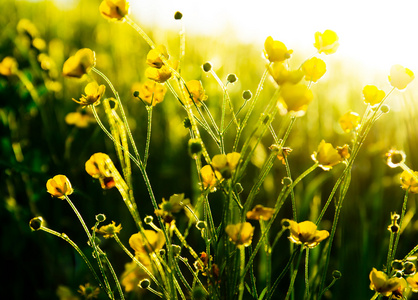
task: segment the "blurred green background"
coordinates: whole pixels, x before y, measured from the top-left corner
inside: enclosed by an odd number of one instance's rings
[[[81,258],[64,241],[43,232],[31,232],[28,223],[31,218],[42,215],[50,228],[65,233],[83,249],[88,250],[86,239],[74,214],[65,202],[50,197],[45,188],[47,180],[57,174],[66,174],[75,190],[71,198],[89,225],[93,227],[96,213],[105,213],[108,219],[122,224],[121,240],[126,243],[136,228],[116,190],[105,190],[84,171],[84,164],[94,152],[105,152],[117,161],[113,145],[93,121],[86,129],[65,123],[66,115],[81,109],[71,99],[81,96],[86,82],[64,78],[61,74],[63,62],[79,48],[88,47],[97,53],[97,68],[108,76],[120,94],[139,148],[143,149],[146,135],[147,113],[144,105],[132,98],[133,83],[144,81],[145,59],[149,47],[128,25],[105,21],[98,12],[99,0],[80,1],[74,7],[62,9],[50,1],[31,2],[3,0],[0,6],[0,60],[9,55],[17,60],[20,70],[32,83],[39,98],[34,99],[17,76],[0,76],[0,177],[1,247],[3,278],[0,282],[1,299],[58,299],[63,285],[77,295],[78,286],[93,280]],[[381,270],[386,259],[391,211],[400,213],[404,193],[399,184],[399,169],[390,169],[385,163],[385,153],[392,148],[404,150],[407,155],[406,163],[413,169],[418,169],[416,150],[418,144],[417,85],[416,81],[404,92],[395,91],[388,103],[393,109],[378,121],[370,133],[353,169],[352,181],[342,214],[334,245],[330,271],[337,269],[344,275],[328,296],[334,299],[367,299],[371,297],[368,275],[373,266]],[[365,79],[361,71],[338,59],[338,53],[328,61],[326,76],[312,87],[315,97],[305,116],[298,119],[286,145],[293,149],[289,161],[294,179],[312,164],[310,156],[322,139],[335,145],[350,143],[352,137],[339,129],[338,118],[350,109],[361,114],[365,111],[361,90],[365,84],[374,84],[386,91],[390,90],[386,74],[376,74]],[[218,57],[214,67],[220,78],[225,79],[228,73],[235,73],[240,80],[228,89],[235,106],[242,104],[242,90],[255,91],[266,64],[261,55],[263,44],[240,44],[228,36],[187,36],[187,49],[182,72],[184,78],[201,80],[208,96],[207,104],[216,118],[219,114],[222,92],[215,80],[203,72],[200,66],[210,58]],[[183,126],[184,112],[173,96],[167,93],[165,101],[154,109],[150,157],[147,170],[157,199],[166,198],[175,193],[183,193],[194,201],[197,194],[197,180],[195,166],[187,152],[188,132]],[[343,167],[338,166],[328,173],[318,169],[308,176],[295,190],[300,219],[315,218]],[[417,196],[411,195],[408,207],[408,221],[401,237],[397,258],[401,258],[418,243],[418,222],[415,216]],[[277,161],[255,201],[273,207],[286,170]],[[144,28],[158,44],[166,44],[173,57],[178,57],[179,49],[178,29]],[[266,135],[243,181],[244,195],[248,192],[273,139]],[[153,212],[139,171],[134,169],[135,193],[142,217]],[[103,240],[103,246],[119,275],[129,259],[112,240]],[[273,260],[275,271],[279,272],[289,258],[288,241],[284,237]],[[260,104],[256,109],[255,116],[263,110],[262,101],[268,101],[277,86],[269,79],[261,94]],[[275,225],[272,235],[280,229],[280,219],[292,217],[288,201]],[[330,229],[333,213],[332,206],[325,217],[322,227]],[[210,196],[212,206],[222,205],[222,196],[217,193]],[[297,67],[306,57],[295,53],[291,66]],[[215,145],[205,136],[211,156],[217,154]],[[278,132],[285,117],[277,116],[273,124]],[[232,131],[227,138],[227,149],[232,147],[234,135]],[[195,242],[196,252],[203,251],[203,246]],[[313,250],[311,254],[314,260],[320,253]],[[22,19],[30,20],[32,25],[21,23]],[[131,294],[132,299],[141,297]]]

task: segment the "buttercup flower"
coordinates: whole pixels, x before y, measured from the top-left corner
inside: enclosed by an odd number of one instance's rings
[[[409,190],[409,192],[414,193],[418,193],[418,172],[416,171],[405,170],[401,175],[401,185],[404,190]]]
[[[370,283],[370,289],[374,290],[384,296],[389,297],[392,293],[396,291],[395,296],[401,292],[406,288],[406,283],[405,279],[401,278],[395,277],[388,278],[387,274],[381,271],[377,271],[374,267],[369,275]]]
[[[340,163],[344,159],[338,150],[333,147],[331,143],[326,143],[324,139],[319,144],[317,152],[314,152],[311,157],[314,161],[318,163],[321,168],[326,171],[329,171],[334,166]]]
[[[65,199],[65,196],[73,193],[73,189],[69,180],[66,176],[62,175],[57,175],[52,178],[48,180],[46,186],[48,193],[49,193],[54,197],[61,199]]]
[[[215,191],[216,190],[216,186],[219,182],[223,180],[221,173],[219,171],[212,169],[214,168],[210,165],[205,165],[205,166],[201,168],[200,173],[202,181],[203,186],[205,189],[210,187],[211,191]]]
[[[86,172],[94,178],[100,179],[99,180],[103,189],[109,189],[116,186],[116,183],[113,175],[109,167],[111,165],[113,165],[113,163],[108,155],[100,152],[92,155],[89,160],[85,164],[85,168]]]
[[[387,158],[387,165],[392,168],[395,168],[400,166],[405,163],[406,156],[404,152],[399,150],[391,149],[385,154]]]
[[[318,49],[318,53],[323,53],[327,55],[334,53],[335,53],[339,46],[339,42],[338,41],[339,39],[337,35],[334,31],[330,30],[326,30],[322,33],[318,32],[315,33],[315,40],[314,47]]]
[[[305,76],[305,80],[309,81],[316,82],[325,74],[326,70],[326,65],[324,61],[318,58],[314,57],[312,57],[312,58],[306,61],[302,66],[302,70]]]
[[[115,235],[113,234],[119,234],[122,228],[121,224],[120,224],[116,226],[115,222],[113,220],[112,223],[99,227],[101,228],[96,229],[96,232],[103,235],[104,238],[111,238]]]
[[[88,73],[95,65],[95,52],[88,48],[84,48],[77,51],[75,55],[68,58],[65,62],[63,66],[63,75],[69,77],[81,78],[83,75]]]
[[[325,230],[317,230],[317,226],[313,222],[309,221],[305,221],[298,223],[292,220],[285,219],[282,221],[287,221],[289,224],[290,233],[289,240],[297,244],[302,244],[304,247],[313,248],[315,247],[322,241],[329,237],[329,232]]]
[[[138,97],[143,100],[146,104],[154,106],[159,103],[163,101],[167,90],[165,86],[152,80],[147,80],[145,83],[138,86]]]
[[[164,56],[167,60],[169,57],[166,47],[163,45],[159,45],[159,46],[155,48],[150,50],[147,55],[147,59],[146,61],[149,66],[155,68],[161,68],[164,64],[160,56]]]
[[[272,64],[269,68],[269,72],[270,74],[278,85],[282,85],[285,83],[297,84],[303,77],[303,72],[300,70],[289,71],[282,62],[277,62]]]
[[[97,298],[100,293],[100,289],[101,288],[90,285],[90,283],[88,283],[84,285],[80,285],[79,288],[78,292],[83,296],[84,296],[84,299],[90,299]]]
[[[274,209],[273,208],[265,207],[264,206],[259,204],[260,205],[256,205],[251,211],[248,211],[246,215],[247,219],[259,220],[261,219],[265,221],[269,220],[273,215],[274,211]]]
[[[250,245],[251,245],[254,231],[254,228],[250,223],[246,222],[245,223],[231,224],[226,227],[225,230],[229,237],[231,241],[237,245],[238,246],[242,246],[246,247]]]
[[[206,95],[202,85],[201,81],[196,80],[192,80],[188,82],[187,82],[184,88],[184,92],[187,98],[187,102],[192,106],[194,102],[197,106],[200,106],[203,101],[207,100],[208,96]]]
[[[0,62],[0,74],[5,76],[9,76],[15,73],[18,67],[18,63],[16,61],[13,57],[7,56]]]
[[[72,112],[71,112],[67,114],[65,118],[65,122],[69,125],[74,125],[79,128],[84,128],[88,127],[90,123],[92,123],[96,122],[94,117],[89,113],[83,110],[80,111]]]
[[[212,159],[212,165],[215,170],[221,171],[225,168],[227,168],[231,171],[234,171],[239,161],[240,157],[240,153],[236,152],[231,152],[233,153],[215,155]]]
[[[372,85],[367,85],[363,88],[364,102],[367,104],[371,104],[369,105],[374,106],[378,104],[383,100],[385,96],[385,92],[383,90],[379,90],[376,86]]]
[[[135,255],[139,255],[144,254],[155,252],[159,250],[164,246],[165,242],[164,235],[162,231],[157,232],[152,230],[144,230],[145,235],[146,239],[144,239],[143,235],[140,233],[133,234],[129,240],[130,247],[135,250]]]
[[[360,123],[361,117],[357,113],[349,111],[340,117],[339,122],[340,125],[343,130],[343,131],[347,133],[357,129],[360,125]]]
[[[163,83],[172,77],[172,72],[170,68],[165,65],[164,65],[160,68],[158,68],[150,67],[146,69],[145,74],[146,77],[159,83]]]
[[[285,60],[289,58],[293,52],[293,50],[288,50],[284,43],[283,43],[279,41],[275,41],[270,35],[266,40],[264,44],[264,53],[266,58],[271,62],[280,62]]]
[[[98,105],[100,102],[101,97],[104,95],[105,90],[105,86],[103,85],[98,86],[97,82],[92,82],[88,84],[87,84],[85,88],[85,94],[87,95],[82,95],[82,97],[77,100],[73,98],[71,99],[75,102],[82,105],[82,106],[86,106],[91,104]]]
[[[313,94],[311,90],[307,86],[303,84],[283,84],[281,88],[281,97],[279,101],[279,105],[283,113],[284,112],[290,112],[298,116],[303,116],[306,111],[308,106],[313,99]]]
[[[401,90],[405,89],[408,84],[414,79],[414,73],[410,70],[400,65],[393,65],[390,70],[390,74],[388,78],[391,85],[396,88],[400,90]]]
[[[163,198],[161,204],[159,204],[160,209],[156,210],[155,209],[155,214],[158,215],[163,216],[167,214],[177,213],[181,211],[184,207],[184,206],[189,204],[190,202],[188,198],[184,199],[184,194],[175,194],[171,196],[170,197],[168,201]]]
[[[103,17],[110,20],[115,21],[121,21],[129,12],[129,3],[125,0],[103,0],[99,6],[99,10]]]
[[[413,274],[415,275],[406,278],[406,280],[409,284],[412,289],[413,292],[418,292],[418,273]]]

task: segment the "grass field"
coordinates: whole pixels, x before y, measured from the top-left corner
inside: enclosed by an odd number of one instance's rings
[[[409,71],[401,68],[397,73],[376,73],[366,65],[359,70],[338,57],[336,44],[312,46],[308,53],[297,50],[276,60],[278,43],[270,51],[265,44],[243,44],[224,36],[188,35],[179,33],[181,26],[171,29],[141,27],[140,21],[118,9],[110,15],[125,21],[108,21],[99,10],[102,1],[81,1],[75,8],[61,9],[49,1],[34,2],[3,0],[0,18],[0,127],[1,151],[0,212],[3,222],[1,237],[2,268],[5,275],[0,286],[3,299],[89,299],[93,297],[123,299],[367,299],[417,299],[418,277],[415,273],[418,227],[416,205],[418,158],[415,151],[418,144],[418,85]],[[167,67],[171,76],[157,87],[167,90],[163,101],[154,106],[146,104],[143,88],[148,72],[160,72],[161,65]],[[307,61],[312,55],[326,62],[326,73],[322,78],[310,81]],[[405,160],[392,169],[387,163],[389,150],[399,150],[406,154]],[[340,125],[341,117],[349,111],[357,113],[360,119],[345,132]],[[111,227],[111,238],[105,238],[97,232],[97,244],[91,236],[96,234],[93,228],[108,225],[112,220],[123,229]],[[386,93],[376,103],[370,102],[363,89],[371,84]],[[95,52],[95,63],[90,63],[88,54],[76,63],[67,60],[83,47]],[[96,91],[91,99],[85,86],[92,81],[105,86],[104,94]],[[170,57],[161,51],[152,56],[145,35],[156,45],[165,45]],[[111,160],[97,159],[88,169],[86,162],[96,153],[106,153]],[[95,287],[102,285],[99,294],[77,291],[88,283]],[[247,214],[258,204],[268,208],[264,214],[256,213],[255,219]],[[87,235],[69,203],[73,203],[86,223]],[[74,65],[83,67],[80,76],[64,74]],[[126,251],[135,256],[149,272],[140,271]],[[66,175],[72,187],[58,180],[48,181],[58,174]],[[151,289],[136,287],[143,278],[151,279]],[[272,76],[274,65],[291,74]],[[83,252],[95,271],[94,275],[76,248]],[[318,225],[318,231],[303,227],[310,221]],[[183,194],[189,201],[176,202],[175,194]],[[96,219],[100,213],[107,217],[101,225]],[[87,100],[84,108],[72,98]],[[157,100],[157,89],[147,96]],[[153,216],[153,225],[143,219],[147,216]],[[201,83],[201,87],[190,84],[191,79]],[[136,271],[128,273],[127,263]],[[335,147],[348,145],[338,152]],[[70,246],[67,236],[77,247]]]

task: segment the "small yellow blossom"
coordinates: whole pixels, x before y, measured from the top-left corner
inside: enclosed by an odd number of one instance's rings
[[[271,62],[280,62],[285,60],[289,58],[293,52],[293,50],[288,50],[284,43],[283,43],[279,41],[275,41],[270,35],[266,40],[264,44],[264,53],[266,58]]]
[[[306,111],[308,106],[313,99],[313,94],[311,90],[307,86],[303,84],[284,84],[281,88],[281,96],[279,102],[279,106],[284,113],[289,112],[297,116],[303,116]]]
[[[302,70],[305,76],[305,80],[309,81],[316,82],[325,74],[326,70],[326,65],[324,61],[318,58],[314,57],[312,57],[312,58],[306,61],[302,66]]]
[[[138,97],[143,100],[146,104],[154,106],[159,103],[163,101],[167,90],[165,86],[152,80],[148,80],[143,84],[139,85],[137,90],[139,93]]]
[[[149,66],[155,68],[161,68],[164,64],[164,63],[161,58],[161,56],[165,57],[167,60],[169,57],[166,47],[163,45],[159,45],[159,46],[155,48],[150,50],[147,55],[147,59],[146,61]]]
[[[96,232],[103,235],[104,238],[111,238],[115,235],[113,234],[119,234],[122,228],[121,224],[120,224],[116,226],[116,224],[113,220],[112,223],[107,225],[101,226],[100,228],[96,229]]]
[[[260,205],[256,205],[252,210],[247,212],[246,215],[247,219],[258,220],[262,219],[262,220],[266,221],[270,219],[273,216],[274,210],[273,208],[265,207],[264,206],[259,204]]]
[[[346,160],[350,158],[349,147],[346,143],[345,145],[341,146],[337,146],[336,149],[339,154],[343,160]]]
[[[153,80],[159,83],[163,83],[172,77],[172,72],[170,68],[165,65],[164,65],[160,68],[148,67],[145,71],[145,76],[149,79]]]
[[[90,123],[94,123],[95,122],[95,118],[89,113],[83,110],[79,111],[73,112],[68,113],[65,117],[65,122],[69,125],[74,125],[79,128],[84,128],[88,127]]]
[[[138,285],[140,281],[148,277],[144,270],[140,267],[139,267],[135,261],[133,261],[126,264],[125,265],[125,269],[121,276],[121,284],[124,288],[125,292],[130,292],[135,290],[139,290],[139,289]],[[149,259],[147,264],[145,264],[143,260],[139,260],[145,265],[149,265]]]
[[[49,193],[54,197],[56,197],[60,199],[65,199],[65,196],[73,193],[73,189],[71,184],[69,180],[66,176],[62,175],[57,175],[52,178],[48,180],[46,186],[48,193]]]
[[[337,35],[334,31],[330,30],[326,30],[322,33],[318,32],[315,33],[315,40],[314,47],[318,49],[318,53],[322,53],[326,54],[326,55],[335,53],[339,46],[339,42],[338,41],[339,39]]]
[[[406,154],[403,151],[392,149],[385,154],[387,158],[387,165],[392,168],[395,168],[400,166],[404,164],[406,158]]]
[[[297,84],[303,77],[304,75],[302,71],[300,69],[292,71],[288,70],[285,65],[281,62],[277,62],[272,64],[269,68],[269,72],[272,77],[274,80],[278,85],[282,85],[285,83]]]
[[[192,81],[187,82],[184,88],[184,92],[187,98],[187,103],[191,105],[194,103],[198,106],[200,106],[203,101],[207,100],[208,96],[206,95],[202,85],[201,81],[195,80],[190,80]]]
[[[319,144],[317,152],[314,152],[311,157],[315,162],[319,164],[319,165],[323,170],[328,171],[334,166],[338,164],[343,161],[344,157],[342,157],[339,151],[333,147],[331,143],[326,143],[324,139]]]
[[[377,271],[374,267],[369,275],[370,283],[370,289],[375,291],[384,296],[389,297],[392,293],[396,291],[396,295],[403,291],[406,287],[406,283],[405,279],[401,278],[395,277],[388,278],[387,274],[381,271]]]
[[[99,6],[99,10],[103,17],[110,20],[115,21],[122,21],[125,16],[129,13],[129,3],[125,0],[103,0]]]
[[[205,166],[201,168],[200,173],[202,181],[203,186],[206,190],[206,188],[210,188],[211,191],[215,191],[218,183],[219,182],[223,180],[221,173],[219,171],[212,169],[214,168],[210,165],[205,165]]]
[[[390,74],[388,78],[391,85],[396,88],[400,90],[401,90],[405,89],[408,84],[414,79],[414,74],[411,70],[400,65],[393,65],[390,70]]]
[[[5,76],[9,76],[15,73],[18,68],[18,64],[16,60],[13,57],[7,56],[0,62],[0,74]]]
[[[31,38],[32,39],[34,39],[40,36],[39,32],[37,28],[30,20],[26,19],[20,19],[17,25],[17,31],[21,34],[25,34]]]
[[[233,153],[215,155],[212,159],[212,165],[215,170],[222,171],[223,169],[228,168],[231,172],[234,171],[240,159],[240,153],[236,152],[231,152]]]
[[[385,92],[383,90],[379,90],[376,86],[372,85],[366,85],[363,89],[364,102],[367,104],[371,104],[369,105],[374,106],[378,104],[383,100],[385,96]]]
[[[244,222],[246,223],[231,224],[226,227],[225,230],[229,237],[231,241],[237,245],[238,246],[242,246],[246,247],[250,245],[251,245],[254,231],[254,227],[248,222]]]
[[[350,111],[341,116],[339,120],[339,123],[343,131],[347,133],[358,129],[360,125],[360,123],[361,117],[357,113]]]
[[[418,292],[418,273],[415,273],[413,276],[407,277],[406,281],[408,282],[413,292]]]
[[[97,106],[100,102],[101,98],[104,94],[105,90],[105,86],[103,85],[98,86],[97,82],[91,82],[86,85],[85,90],[85,94],[87,95],[82,95],[82,97],[77,100],[73,98],[71,99],[75,102],[83,106],[87,106],[92,104]]]
[[[156,210],[155,209],[155,214],[158,215],[163,216],[163,217],[168,214],[170,215],[173,213],[177,213],[181,211],[184,207],[184,206],[189,204],[190,200],[186,198],[185,200],[184,198],[184,194],[175,194],[171,196],[170,197],[168,201],[163,198],[161,204],[159,204],[160,209]]]
[[[109,168],[109,164],[113,164],[110,158],[107,154],[101,153],[100,152],[92,155],[89,160],[85,164],[85,169],[88,174],[94,178],[99,179],[102,189],[109,189],[115,187],[116,183],[111,171]]]
[[[400,178],[401,180],[401,185],[404,190],[409,190],[409,192],[414,193],[418,193],[418,172],[416,171],[407,170],[403,171]]]
[[[95,65],[95,52],[87,48],[79,49],[74,56],[70,56],[65,62],[63,66],[63,75],[69,77],[81,78],[83,75],[88,73]]]
[[[132,249],[135,250],[135,255],[139,255],[144,254],[155,252],[159,250],[163,247],[165,243],[165,239],[164,235],[162,231],[157,232],[153,230],[144,230],[145,238],[140,232],[132,235],[129,240],[129,243]]]
[[[298,223],[292,220],[285,219],[282,221],[287,221],[289,224],[290,233],[289,240],[297,244],[302,244],[304,247],[313,248],[315,247],[322,241],[329,237],[329,232],[325,230],[317,230],[317,226],[313,222],[309,221],[305,221]]]
[[[100,289],[101,288],[90,285],[90,283],[88,283],[84,285],[80,285],[79,288],[78,292],[85,298],[83,299],[90,299],[97,298],[100,293]]]

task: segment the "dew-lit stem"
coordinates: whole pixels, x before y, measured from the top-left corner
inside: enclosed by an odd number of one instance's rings
[[[399,221],[399,227],[400,229],[396,235],[395,241],[394,243],[392,252],[391,256],[390,261],[391,262],[395,256],[398,244],[399,244],[400,234],[401,236],[400,231],[401,231],[403,222],[407,207],[408,198],[409,194],[409,190],[406,190],[403,203],[401,215]],[[388,263],[388,269],[390,265]]]
[[[146,168],[149,155],[150,142],[151,138],[152,120],[152,115],[153,107],[151,106],[146,106],[147,110],[148,117],[147,128],[147,134],[145,150],[144,157],[144,168]]]
[[[237,299],[241,300],[243,299],[244,289],[244,281],[245,277],[244,275],[245,267],[244,269],[245,263],[245,247],[243,246],[239,246],[238,248],[240,256],[240,273],[239,292],[239,298]]]
[[[309,248],[306,248],[305,253],[306,251],[305,260],[305,294],[304,299],[309,299],[309,293],[310,295],[309,288]]]

